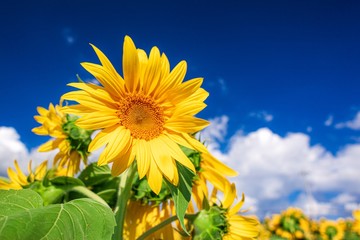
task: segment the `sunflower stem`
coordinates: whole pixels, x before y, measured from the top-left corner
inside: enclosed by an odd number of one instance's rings
[[[114,233],[112,239],[115,240],[122,240],[123,238],[123,232],[125,216],[126,215],[127,203],[130,197],[132,184],[133,180],[136,170],[136,166],[135,162],[121,175],[121,179],[118,188],[117,201],[114,210],[115,218],[117,225],[114,230]]]
[[[145,232],[135,240],[145,240],[146,238],[160,229],[164,227],[168,224],[172,223],[172,222],[177,220],[179,218],[176,215],[172,216],[155,226],[151,228]],[[185,214],[185,218],[191,221],[193,221],[195,217],[196,219],[197,214]]]
[[[106,205],[104,206],[109,206],[102,198],[95,193],[90,190],[87,188],[83,186],[75,186],[71,188],[67,191],[69,192],[71,191],[79,193],[100,203]]]

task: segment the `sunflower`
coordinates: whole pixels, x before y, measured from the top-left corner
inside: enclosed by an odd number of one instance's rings
[[[339,240],[343,239],[344,235],[344,228],[342,223],[341,225],[341,222],[334,221],[323,219],[321,219],[319,226],[320,224],[319,230],[321,237],[324,240]]]
[[[203,199],[210,194],[208,194],[208,188],[207,183],[210,182],[218,191],[225,192],[227,188],[231,185],[229,181],[225,176],[236,176],[237,172],[227,166],[208,153],[204,153],[192,152],[193,157],[190,157],[191,160],[196,159],[196,153],[197,155],[198,161],[193,161],[196,169],[196,176],[193,181],[192,194],[193,198],[198,209],[202,209]]]
[[[124,236],[125,239],[136,239],[145,232],[151,228],[159,224],[163,221],[171,217],[175,209],[172,203],[165,201],[160,205],[152,203],[144,204],[140,201],[136,200],[130,200],[128,205],[124,228],[125,229]],[[169,224],[150,235],[147,239],[161,239],[174,240],[174,235],[175,231],[170,223]]]
[[[50,135],[53,139],[40,146],[38,150],[41,152],[45,152],[57,149],[59,150],[54,159],[54,165],[58,165],[63,171],[66,171],[66,175],[72,176],[80,170],[81,158],[86,165],[88,154],[87,149],[91,140],[90,136],[92,132],[77,127],[74,123],[77,117],[61,113],[61,106],[57,105],[55,106],[50,102],[48,110],[42,107],[38,107],[37,110],[40,115],[34,117],[36,121],[42,125],[31,130],[38,135]]]
[[[304,215],[301,209],[297,208],[290,207],[279,214],[273,214],[272,219],[268,221],[269,230],[273,233],[280,237],[287,239],[309,239],[311,235],[310,226],[310,222],[308,218]]]
[[[80,104],[65,107],[65,112],[81,116],[75,123],[82,128],[92,130],[102,130],[95,137],[89,146],[90,153],[104,145],[104,150],[99,157],[98,164],[102,165],[112,162],[112,175],[119,175],[132,164],[136,158],[137,170],[140,178],[147,177],[150,187],[156,193],[160,192],[163,176],[174,185],[178,185],[179,177],[176,161],[195,172],[194,165],[181,150],[180,145],[203,152],[207,152],[206,148],[192,135],[209,125],[207,121],[195,117],[195,115],[207,106],[204,102],[208,94],[201,86],[203,78],[196,78],[183,82],[186,73],[187,65],[185,61],[181,61],[170,71],[169,62],[165,54],[160,54],[158,47],[152,48],[148,57],[144,50],[136,48],[131,38],[126,35],[123,46],[123,77],[120,76],[106,56],[99,49],[92,45],[102,65],[90,63],[82,63],[82,66],[98,80],[102,86],[95,85],[90,83],[74,83],[68,84],[80,90],[67,93],[62,96],[62,100],[76,101]]]
[[[360,235],[360,209],[357,209],[352,212],[352,213],[354,220],[352,226],[352,231],[358,235]]]
[[[4,179],[0,179],[0,189],[8,190],[11,189],[21,189],[27,186],[35,181],[42,180],[46,173],[47,169],[47,161],[42,162],[38,167],[36,167],[35,171],[32,171],[31,165],[32,161],[29,162],[28,167],[29,174],[27,177],[24,173],[19,166],[17,161],[15,159],[14,163],[16,171],[9,167],[7,170],[9,180]]]
[[[226,189],[224,193],[224,198],[219,205],[216,202],[216,195],[217,191],[215,187],[210,200],[212,204],[208,209],[202,209],[194,222],[194,240],[207,239],[239,240],[245,240],[256,239],[259,234],[259,223],[257,219],[253,217],[248,217],[237,214],[245,201],[245,195],[243,193],[242,198],[235,206],[232,206],[236,197],[236,192],[235,183],[230,185],[226,185]]]

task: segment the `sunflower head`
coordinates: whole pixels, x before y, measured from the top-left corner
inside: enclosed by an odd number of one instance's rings
[[[184,81],[187,68],[186,61],[181,61],[170,71],[170,64],[165,54],[161,54],[157,47],[152,48],[149,55],[143,50],[137,48],[131,38],[126,36],[123,43],[122,76],[117,72],[109,60],[99,49],[92,45],[95,52],[99,58],[100,64],[89,63],[85,62],[81,65],[100,82],[100,86],[89,83],[72,83],[68,85],[80,89],[63,95],[62,100],[74,101],[78,103],[64,108],[64,112],[80,116],[75,124],[79,127],[89,130],[100,130],[88,147],[90,152],[105,146],[97,164],[101,165],[113,162],[112,169],[112,174],[116,176],[125,171],[132,163],[136,159],[139,178],[146,176],[150,187],[157,195],[160,191],[164,177],[175,186],[179,183],[179,176],[177,162],[195,172],[194,165],[179,147],[182,146],[202,152],[208,151],[193,135],[207,126],[208,122],[194,116],[207,106],[204,102],[208,94],[201,86],[203,78],[196,78]]]
[[[40,107],[37,108],[39,115],[34,117],[37,122],[41,124],[41,126],[32,129],[33,132],[40,135],[48,135],[53,138],[39,147],[39,151],[44,152],[58,149],[59,151],[54,159],[54,165],[58,165],[61,170],[66,170],[66,175],[72,176],[80,170],[80,164],[82,159],[86,165],[89,153],[87,149],[91,141],[91,137],[92,131],[83,129],[75,125],[75,121],[79,118],[75,116],[62,113],[62,107],[58,105],[54,106],[51,102],[48,109]]]

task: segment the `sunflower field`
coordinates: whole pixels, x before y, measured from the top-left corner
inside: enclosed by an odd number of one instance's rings
[[[285,239],[298,240],[302,239],[305,240],[356,240],[360,239],[360,210],[353,210],[353,218],[345,219],[330,220],[323,218],[319,220],[313,220],[304,214],[301,209],[291,207],[278,214],[275,214],[265,219],[260,227],[260,233],[258,239],[263,240],[269,239],[276,240],[281,240]]]

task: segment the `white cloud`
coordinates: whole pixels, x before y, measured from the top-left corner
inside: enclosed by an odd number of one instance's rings
[[[274,116],[265,111],[259,111],[257,112],[251,112],[249,115],[249,116],[257,118],[262,120],[266,122],[271,122],[274,118]]]
[[[6,171],[9,166],[13,166],[14,160],[17,160],[20,166],[27,166],[27,161],[28,151],[25,145],[21,142],[20,137],[14,128],[10,127],[0,127],[0,175],[5,175]]]
[[[344,122],[341,122],[335,125],[335,128],[340,129],[345,128],[349,128],[355,130],[360,130],[360,110],[356,115],[353,120],[348,121]]]
[[[331,115],[330,114],[324,123],[325,126],[331,126],[333,123],[333,116]]]
[[[360,203],[359,175],[360,163],[358,157],[360,153],[360,144],[347,145],[339,152],[333,155],[320,145],[310,145],[310,137],[303,133],[290,133],[282,137],[267,128],[262,128],[245,135],[241,131],[233,135],[224,153],[220,148],[220,144],[215,138],[209,146],[210,151],[220,159],[239,172],[239,177],[232,179],[236,184],[239,192],[243,192],[252,199],[255,199],[257,214],[262,215],[281,210],[290,205],[296,205],[305,209],[317,209],[313,216],[341,214],[348,210],[339,202],[347,200],[346,204]],[[317,196],[323,199],[327,192],[336,195],[327,201],[317,201]],[[213,132],[211,124],[205,132]],[[282,209],[278,209],[279,203]],[[302,193],[297,195],[293,193]]]

